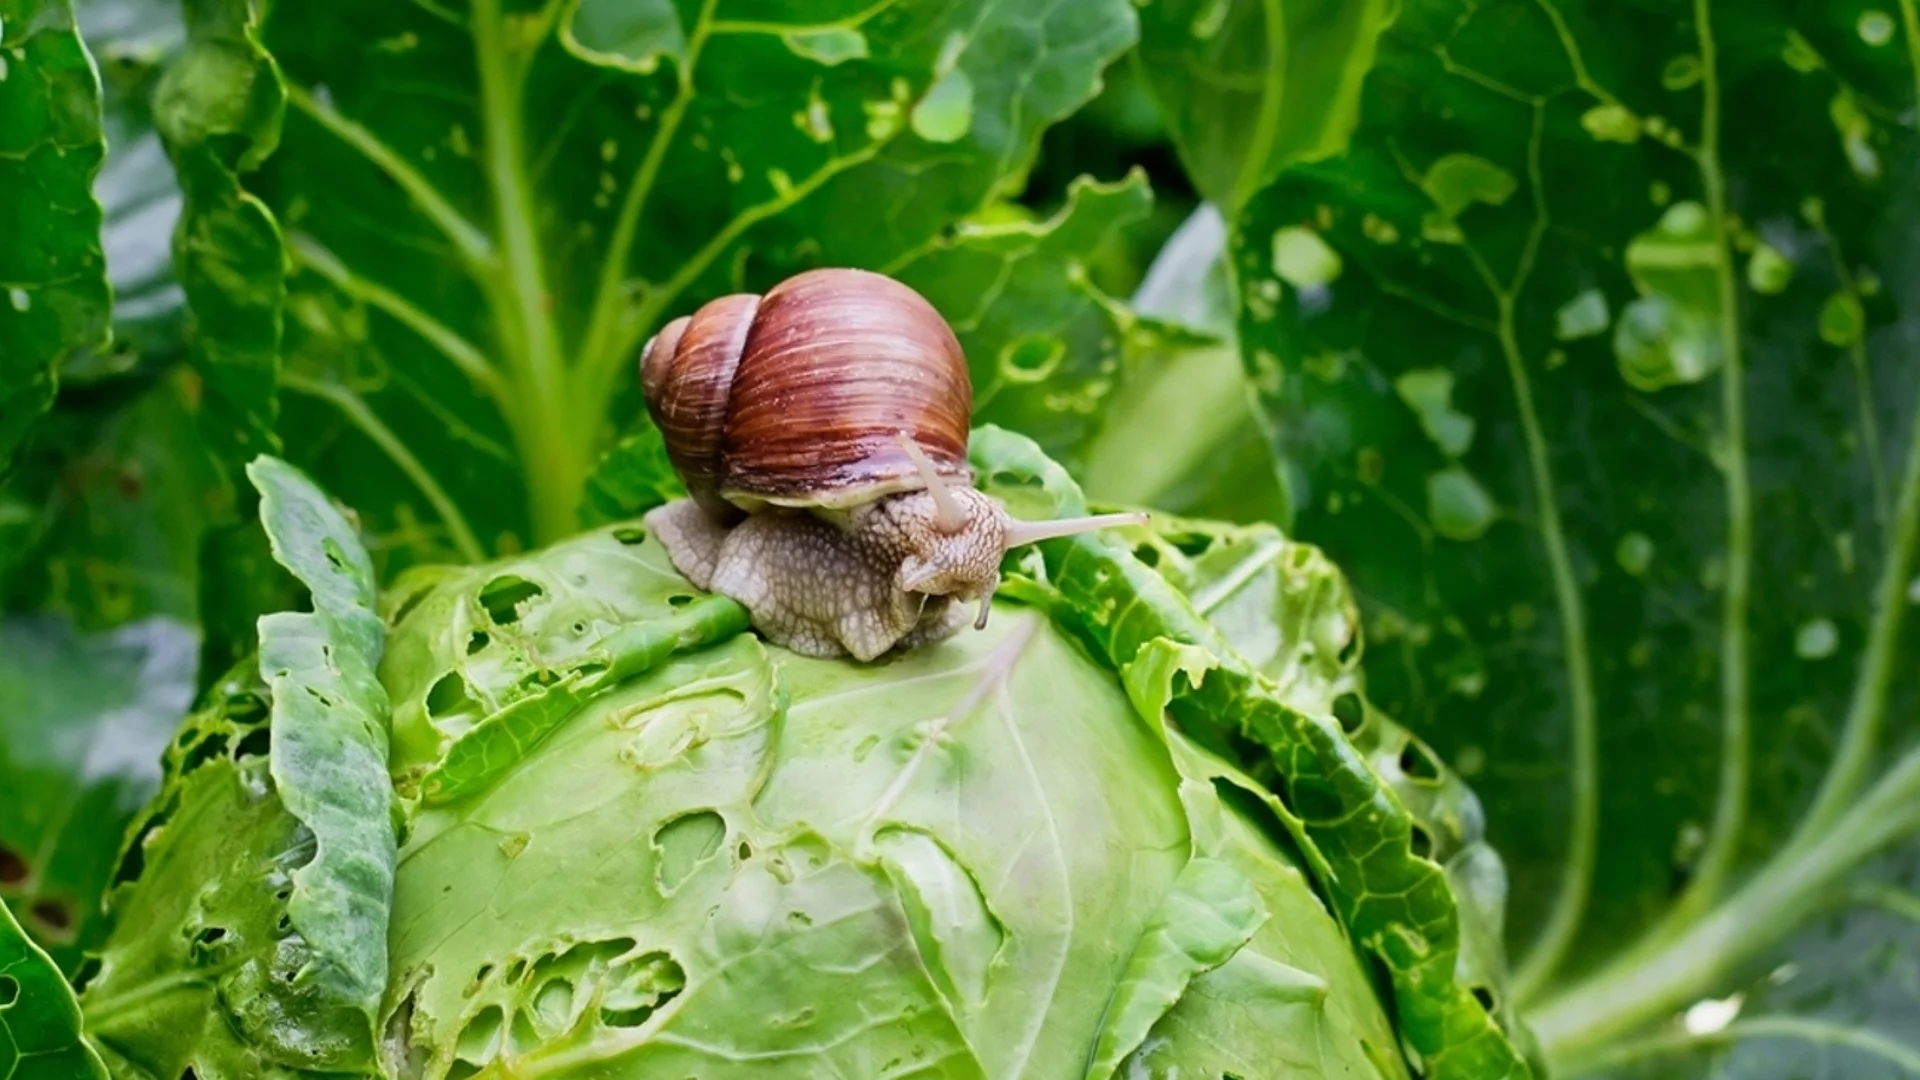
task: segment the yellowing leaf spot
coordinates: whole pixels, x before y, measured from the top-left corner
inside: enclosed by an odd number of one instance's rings
[[[1589,109],[1581,117],[1582,126],[1597,140],[1625,143],[1631,143],[1637,140],[1640,134],[1640,122],[1628,109],[1616,104],[1604,104]]]
[[[1786,43],[1781,53],[1783,62],[1795,71],[1806,74],[1820,70],[1824,65],[1823,59],[1807,40],[1795,30],[1788,30],[1786,37]]]
[[[869,56],[868,41],[859,30],[848,27],[836,27],[821,30],[790,33],[782,36],[787,48],[798,56],[826,66],[836,66],[850,60],[863,59]]]
[[[1605,296],[1598,289],[1588,288],[1571,299],[1556,312],[1556,338],[1562,341],[1578,340],[1604,332],[1610,321],[1610,313]]]
[[[1821,338],[1829,344],[1840,347],[1851,346],[1860,340],[1864,330],[1864,310],[1858,297],[1851,292],[1843,291],[1831,295],[1822,306],[1819,321],[1819,331]]]
[[[1756,292],[1767,295],[1775,295],[1785,290],[1792,278],[1792,264],[1779,250],[1763,242],[1757,245],[1750,257],[1747,270],[1747,282]]]
[[[1473,541],[1483,536],[1495,519],[1495,506],[1491,497],[1472,474],[1457,466],[1431,474],[1427,481],[1428,515],[1436,531],[1445,538],[1461,541]]]
[[[1513,173],[1487,160],[1471,154],[1451,153],[1441,157],[1429,168],[1422,182],[1422,187],[1446,217],[1455,218],[1475,201],[1496,206],[1503,204],[1515,191],[1517,183]]]
[[[942,76],[914,108],[911,115],[911,125],[915,133],[928,142],[949,143],[963,138],[971,128],[974,94],[972,82],[963,70],[954,69]]]
[[[866,131],[869,138],[876,141],[883,141],[891,137],[899,130],[901,108],[897,100],[867,101],[863,106],[868,116]]]
[[[1447,456],[1457,458],[1465,454],[1471,445],[1475,431],[1475,420],[1453,408],[1451,398],[1455,380],[1451,372],[1442,368],[1411,370],[1400,375],[1394,382],[1396,393],[1417,414],[1423,431]]]
[[[1684,54],[1670,59],[1663,69],[1661,76],[1662,85],[1669,91],[1679,91],[1692,87],[1700,81],[1703,73],[1703,68],[1699,57],[1692,54]]]
[[[1655,553],[1654,543],[1645,534],[1635,531],[1622,536],[1616,545],[1615,554],[1616,560],[1624,571],[1630,575],[1637,577],[1643,576],[1650,567]]]
[[[1368,239],[1381,244],[1393,244],[1400,238],[1397,228],[1391,223],[1369,212],[1364,218],[1362,224],[1362,232]]]
[[[1854,172],[1864,179],[1878,179],[1883,169],[1878,154],[1871,145],[1872,128],[1871,121],[1855,102],[1851,93],[1844,89],[1834,97],[1830,109],[1831,118],[1841,138],[1844,151]]]
[[[1290,227],[1277,230],[1272,239],[1272,255],[1275,272],[1283,281],[1302,289],[1324,286],[1337,279],[1342,269],[1341,257],[1316,233],[1300,227]]]

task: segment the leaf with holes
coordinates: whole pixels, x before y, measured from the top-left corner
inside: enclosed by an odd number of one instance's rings
[[[1258,667],[1235,648],[1235,641],[1197,611],[1193,599],[1137,555],[1092,536],[1043,544],[1041,574],[1067,607],[1066,615],[1108,661],[1125,672],[1136,701],[1224,759],[1249,761],[1253,778],[1278,793],[1274,808],[1348,933],[1384,971],[1393,991],[1401,1039],[1426,1074],[1437,1077],[1526,1077],[1531,1071],[1497,999],[1466,979],[1495,975],[1482,957],[1461,962],[1461,915],[1450,877],[1433,858],[1452,858],[1453,850],[1436,852],[1433,825],[1416,822],[1391,786],[1369,766],[1365,745],[1355,743],[1325,686],[1329,662],[1351,670],[1358,656],[1346,645],[1357,629],[1340,599],[1345,587],[1311,548],[1296,548],[1317,571],[1281,589],[1334,595],[1335,601],[1297,605],[1309,632],[1293,638],[1276,628],[1256,637],[1286,643],[1286,653]],[[1083,512],[1084,498],[1064,473],[1021,436],[990,428],[976,432],[970,454],[990,486],[1036,481],[1060,516]],[[1461,822],[1444,839],[1451,844],[1478,844],[1477,822]],[[1273,680],[1305,666],[1292,693]],[[1441,779],[1438,763],[1425,757],[1423,767]],[[1472,934],[1469,943],[1486,949],[1486,939]],[[1341,684],[1358,689],[1349,670]]]
[[[1303,468],[1296,530],[1346,567],[1363,601],[1372,694],[1473,776],[1515,880],[1516,995],[1559,1071],[1702,1075],[1716,1059],[1738,1076],[1804,1076],[1809,1060],[1847,1076],[1919,1062],[1910,1024],[1885,1022],[1884,1002],[1911,997],[1902,974],[1864,974],[1907,939],[1883,912],[1911,909],[1905,864],[1920,797],[1910,718],[1919,688],[1911,627],[1920,541],[1920,370],[1912,361],[1919,18],[1912,3],[1611,5],[1534,0],[1463,4],[1411,2],[1382,42],[1348,152],[1285,174],[1231,222],[1243,352],[1279,445]],[[1827,949],[1853,956],[1863,984],[1834,994]]]
[[[574,533],[593,462],[639,409],[633,362],[644,339],[668,320],[724,292],[763,289],[792,271],[822,263],[896,269],[939,247],[942,235],[1018,183],[1042,130],[1094,94],[1100,70],[1134,39],[1134,11],[1124,0],[1051,0],[1038,4],[698,4],[543,3],[271,5],[252,26],[239,0],[195,0],[188,56],[225,62],[251,81],[201,79],[210,66],[182,62],[169,132],[184,178],[195,161],[182,254],[223,261],[235,272],[224,294],[187,287],[202,335],[237,349],[225,382],[255,402],[270,366],[255,361],[284,329],[282,436],[298,459],[358,507],[394,562],[467,561]],[[284,306],[275,303],[280,258],[291,264]],[[247,140],[199,139],[210,131],[239,131]]]
[[[1276,809],[1224,761],[1194,771],[1179,764],[1201,753],[1135,711],[1123,682],[1040,608],[1002,601],[986,631],[876,665],[808,659],[760,643],[732,603],[694,593],[642,529],[620,523],[535,552],[474,567],[419,568],[395,583],[379,605],[388,628],[379,671],[393,720],[389,774],[407,824],[395,877],[383,1013],[388,1068],[435,1079],[512,1066],[547,1074],[753,1076],[770,1057],[790,1076],[872,1075],[897,1058],[950,1077],[1081,1076],[1099,1046],[1108,1073],[1218,1059],[1220,1033],[1283,1032],[1296,1075],[1407,1078],[1388,1014]],[[221,685],[168,751],[169,783],[135,833],[114,899],[115,930],[84,996],[89,1024],[117,1067],[148,1072],[365,1068],[364,1014],[301,970],[321,958],[291,905],[327,830],[300,824],[283,777],[283,698],[305,687],[242,667]],[[342,534],[310,490],[299,500],[259,462],[269,525],[290,565],[317,579],[314,621],[362,611],[349,551],[338,566],[292,538]],[[1218,902],[1221,925],[1198,927],[1188,916]],[[261,1026],[273,1015],[307,1015],[306,1023]],[[1235,776],[1241,796],[1215,788],[1214,776]]]
[[[260,618],[258,669],[271,694],[271,772],[279,800],[313,837],[312,860],[291,871],[292,894],[286,902],[288,918],[315,954],[299,977],[320,987],[322,1000],[359,1009],[372,1025],[384,993],[387,969],[386,942],[395,854],[392,792],[387,779],[389,701],[377,675],[386,633],[376,612],[372,564],[344,515],[304,475],[277,459],[263,456],[249,464],[246,471],[261,496],[261,517],[276,560],[311,590],[313,611],[274,613]]]

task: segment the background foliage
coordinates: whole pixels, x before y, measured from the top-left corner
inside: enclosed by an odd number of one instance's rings
[[[257,615],[303,608],[305,591],[275,565],[240,466],[262,449],[285,455],[352,508],[381,582],[417,564],[513,555],[671,494],[630,373],[636,347],[667,317],[820,262],[882,268],[924,291],[953,320],[973,365],[980,419],[1026,433],[1103,501],[1280,528],[1325,550],[1354,583],[1369,700],[1426,740],[1475,788],[1512,887],[1484,921],[1515,961],[1512,985],[1474,984],[1526,1019],[1555,1075],[1920,1076],[1914,826],[1920,825],[1920,640],[1920,370],[1912,295],[1920,24],[1913,0],[1401,0],[1046,0],[1026,3],[350,2],[321,5],[215,0],[0,0],[0,763],[0,895],[52,963],[83,982],[124,830],[161,779],[160,754],[193,701],[253,648]]]

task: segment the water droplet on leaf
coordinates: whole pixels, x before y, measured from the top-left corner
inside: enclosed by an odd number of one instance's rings
[[[1868,44],[1876,47],[1884,45],[1891,40],[1894,28],[1893,20],[1886,12],[1875,9],[1870,9],[1861,13],[1857,22],[1857,31],[1862,40]]]

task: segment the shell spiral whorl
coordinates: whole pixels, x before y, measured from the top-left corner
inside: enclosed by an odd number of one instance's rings
[[[762,296],[739,294],[722,297],[665,326],[642,351],[641,376],[649,413],[662,432],[670,458],[695,501],[706,511],[729,519],[768,504],[839,510],[924,485],[914,463],[898,443],[898,432],[907,431],[941,474],[971,484],[966,455],[973,393],[964,355],[945,319],[913,289],[876,273],[823,268],[791,277]]]

